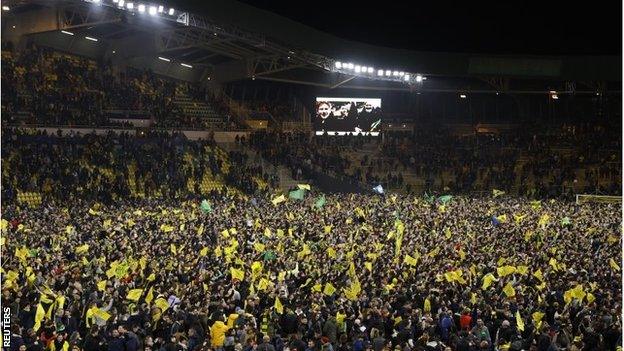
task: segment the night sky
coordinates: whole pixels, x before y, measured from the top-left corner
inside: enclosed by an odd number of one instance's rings
[[[241,0],[245,3],[280,15],[343,38],[383,46],[419,50],[505,54],[572,55],[592,54],[621,55],[622,14],[622,0],[612,0],[591,2],[583,1],[451,1],[419,0],[374,2],[325,1]]]

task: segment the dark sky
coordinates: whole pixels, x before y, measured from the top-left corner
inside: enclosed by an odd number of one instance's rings
[[[291,0],[241,0],[245,3],[272,12],[346,39],[384,46],[417,50],[512,54],[604,54],[621,55],[622,19],[621,0],[589,1],[512,1],[508,0],[490,1],[472,0],[468,1],[403,0],[369,2],[365,1],[353,2],[342,0],[325,1]]]

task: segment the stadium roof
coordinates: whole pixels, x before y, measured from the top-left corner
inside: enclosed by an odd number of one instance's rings
[[[362,89],[391,90],[447,91],[541,93],[553,90],[561,92],[596,92],[621,91],[621,56],[564,56],[500,55],[411,51],[374,46],[342,39],[269,12],[236,1],[215,0],[194,4],[181,0],[164,3],[157,16],[148,16],[150,6],[160,4],[137,1],[111,0],[88,1],[74,0],[59,1],[20,0],[2,2],[12,9],[3,14],[3,25],[7,18],[22,21],[31,14],[46,10],[58,18],[57,25],[35,26],[22,34],[35,35],[50,45],[78,52],[82,44],[75,44],[76,37],[59,35],[61,30],[100,40],[99,49],[91,52],[90,56],[109,56],[113,53],[115,59],[188,80],[214,79],[221,82],[253,78],[319,86],[331,89],[341,87]],[[417,75],[425,76],[426,81],[417,80]],[[146,5],[139,14],[140,4]],[[36,16],[39,22],[46,16]]]

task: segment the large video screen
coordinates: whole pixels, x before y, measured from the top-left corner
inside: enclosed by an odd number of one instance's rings
[[[322,135],[326,133],[329,135],[369,135],[378,136],[381,128],[381,99],[377,98],[347,98],[325,97],[317,97],[314,124],[316,135]]]

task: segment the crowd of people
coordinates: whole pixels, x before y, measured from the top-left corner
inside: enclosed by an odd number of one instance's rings
[[[123,126],[123,122],[114,122],[113,118],[122,119],[135,118],[152,119],[155,126],[160,128],[171,127],[207,128],[213,126],[201,118],[184,114],[174,102],[176,90],[186,92],[197,101],[214,102],[205,94],[194,94],[201,89],[190,88],[188,84],[165,79],[148,70],[141,70],[130,67],[124,68],[113,65],[109,62],[101,62],[58,52],[47,48],[32,45],[22,51],[3,51],[2,90],[3,123],[18,124],[93,126]],[[227,116],[228,112],[222,105],[216,104],[219,115]]]
[[[513,197],[459,197],[343,195],[320,194],[312,187],[301,201],[269,192],[244,196],[221,193],[195,197],[121,198],[107,204],[84,195],[65,202],[49,197],[37,208],[26,207],[10,198],[4,198],[1,228],[3,257],[2,304],[11,308],[11,350],[263,350],[325,351],[330,350],[615,350],[621,343],[621,217],[619,204],[583,204],[554,200],[534,201]],[[29,168],[9,167],[9,172],[28,179],[32,172]],[[155,153],[144,151],[144,159]]]
[[[15,200],[20,192],[40,192],[46,197],[68,200],[80,198],[109,203],[119,198],[154,196],[182,198],[217,192],[219,187],[202,188],[203,179],[238,189],[246,193],[254,193],[260,189],[259,182],[275,187],[279,179],[247,158],[246,154],[236,151],[226,152],[217,146],[212,138],[197,141],[187,140],[183,134],[161,132],[145,133],[138,136],[126,133],[101,135],[59,134],[50,135],[45,132],[30,132],[18,129],[4,129],[2,136],[2,199]]]

